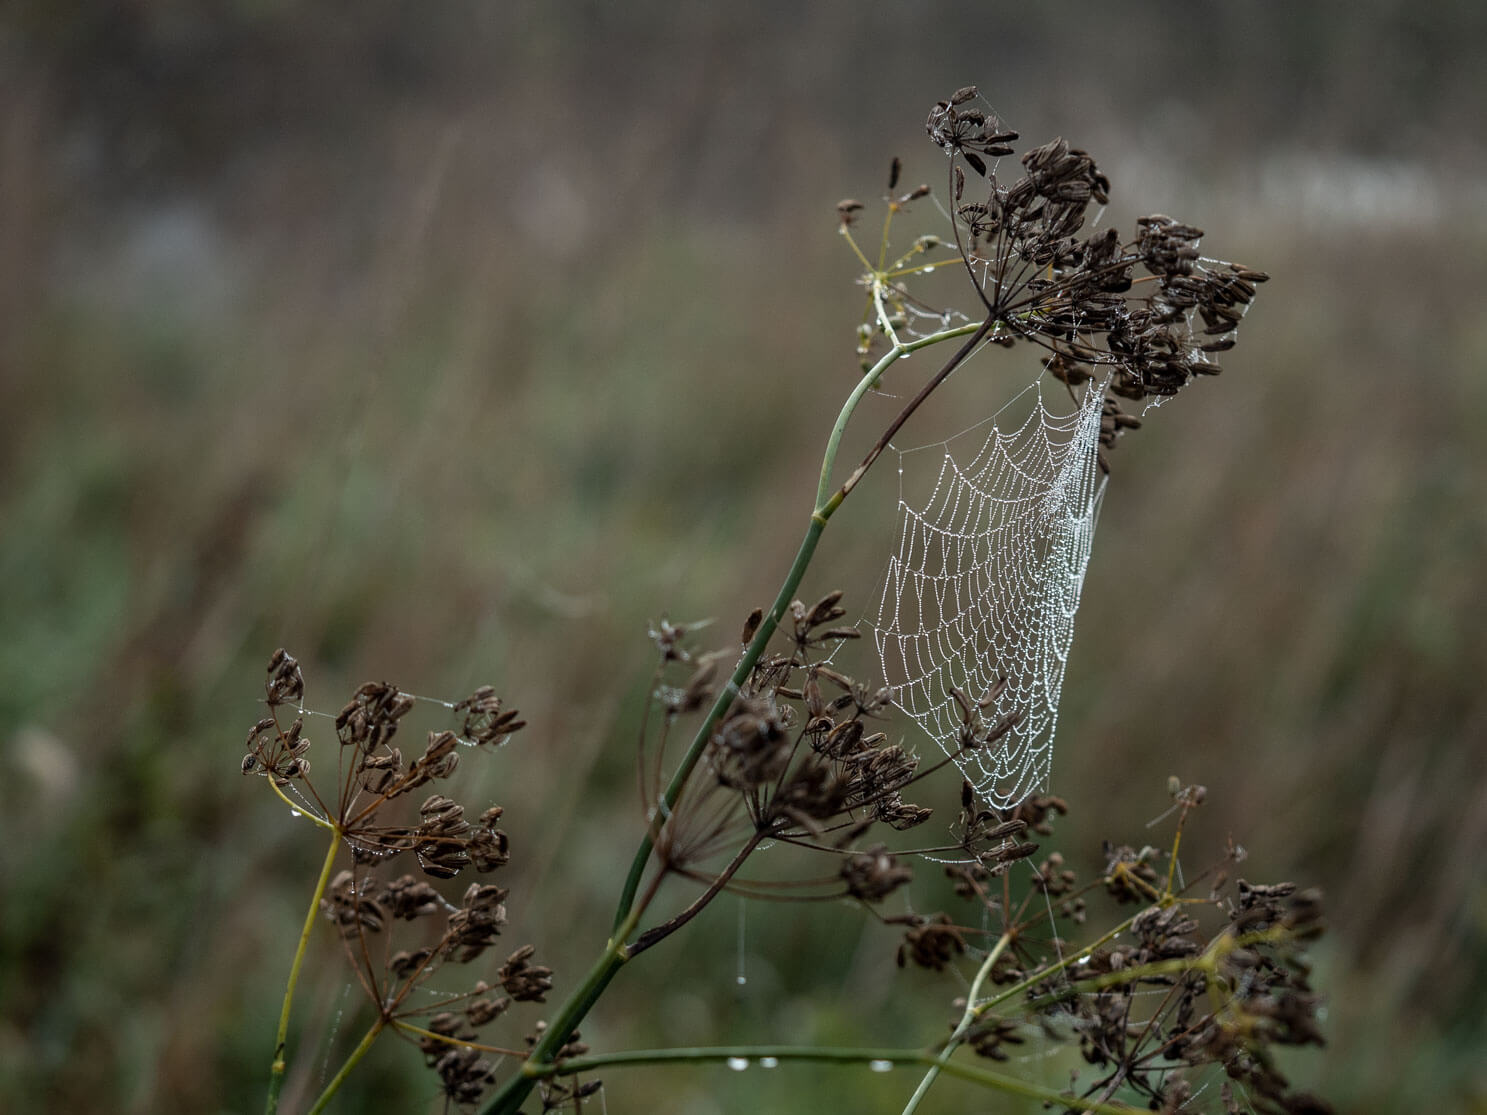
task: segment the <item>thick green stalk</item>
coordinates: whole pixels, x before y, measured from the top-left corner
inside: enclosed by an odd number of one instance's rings
[[[523,1064],[520,1072],[507,1079],[484,1110],[489,1115],[516,1112],[543,1073],[543,1068],[552,1064],[558,1052],[628,958],[625,947],[626,939],[638,923],[640,911],[636,911],[620,925],[581,984],[563,1005]]]
[[[286,1072],[285,1056],[288,1026],[294,994],[311,933],[330,874],[340,848],[340,832],[333,832],[319,878],[313,892],[291,968],[282,1005],[275,1046],[265,1110],[265,1115],[275,1115]]]
[[[827,442],[822,464],[815,507],[797,555],[776,597],[732,675],[701,724],[657,805],[661,825],[702,753],[716,723],[728,710],[768,643],[798,589],[828,520],[912,410],[962,361],[991,328],[990,322],[958,327],[910,342],[897,344],[862,377],[842,407]],[[877,385],[886,369],[899,359],[918,349],[966,334],[975,335],[904,412],[842,487],[832,492],[831,478],[843,434],[860,401]],[[653,838],[648,832],[637,850],[616,911],[616,925],[628,915],[653,848]]]
[[[730,708],[787,611],[811,561],[827,522],[896,432],[925,399],[990,333],[995,323],[988,321],[957,327],[909,342],[895,344],[860,380],[841,409],[824,451],[815,507],[792,566],[728,682],[709,709],[658,802],[654,828],[643,836],[634,857],[617,906],[611,939],[584,982],[565,1003],[517,1074],[509,1079],[484,1110],[486,1115],[511,1115],[518,1108],[572,1032],[627,959],[626,942],[642,911],[635,908],[639,887],[654,848],[654,830],[664,824],[702,754],[716,724]],[[844,483],[833,491],[831,478],[843,434],[857,406],[892,364],[910,353],[946,340],[969,335],[969,339],[904,409]]]

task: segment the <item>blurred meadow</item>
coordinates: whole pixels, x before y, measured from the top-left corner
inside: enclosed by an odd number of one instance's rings
[[[1304,5],[863,3],[623,4],[19,0],[0,16],[0,826],[0,1109],[244,1112],[260,1108],[280,995],[321,842],[237,766],[271,651],[282,644],[303,661],[310,706],[333,712],[368,678],[451,700],[488,681],[530,722],[503,752],[463,769],[513,835],[511,947],[540,938],[563,992],[607,936],[617,884],[641,829],[633,752],[656,619],[716,619],[706,641],[727,646],[752,607],[769,603],[807,521],[825,435],[857,373],[858,269],[837,232],[836,201],[879,198],[891,157],[939,189],[944,163],[922,133],[931,103],[972,82],[1030,146],[1060,133],[1091,152],[1113,182],[1110,223],[1162,211],[1205,228],[1205,250],[1270,272],[1221,378],[1196,383],[1118,449],[1066,679],[1052,785],[1073,807],[1055,843],[1082,871],[1098,870],[1100,838],[1141,844],[1172,773],[1210,788],[1183,854],[1206,864],[1230,837],[1248,848],[1256,876],[1325,888],[1331,929],[1317,952],[1330,1046],[1295,1058],[1293,1077],[1354,1113],[1487,1111],[1487,760],[1487,313],[1485,9],[1457,0]],[[596,1050],[733,1041],[917,1045],[940,1037],[960,984],[892,966],[896,935],[847,907],[748,906],[728,900],[622,977],[582,1030]],[[767,1077],[700,1068],[606,1073],[608,1112],[899,1111],[913,1084],[852,1069],[781,1069]],[[893,535],[893,493],[886,477],[843,507],[804,587],[871,612]],[[300,998],[295,1037],[313,1078],[358,1004],[327,933]],[[905,443],[937,442],[987,414],[1037,373],[1021,349],[979,356],[955,406],[915,420]],[[389,1044],[365,1065],[337,1110],[438,1111],[437,1087],[413,1050]],[[987,1109],[990,1096],[947,1084],[936,1109]],[[928,203],[903,222],[904,238],[945,228]],[[858,421],[852,456],[892,411],[886,401]],[[912,392],[931,358],[894,369]],[[290,1080],[290,1105],[317,1091],[314,1078]]]

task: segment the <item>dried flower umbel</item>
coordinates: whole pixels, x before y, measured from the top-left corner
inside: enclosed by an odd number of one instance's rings
[[[662,872],[702,881],[708,888],[692,907],[638,936],[628,955],[648,949],[681,927],[722,889],[756,894],[767,885],[739,878],[736,872],[763,841],[786,843],[833,861],[812,890],[793,886],[792,898],[853,899],[875,905],[913,878],[911,858],[927,854],[956,854],[994,868],[1027,856],[1037,845],[1019,845],[1014,838],[1026,825],[961,824],[954,843],[891,851],[881,844],[859,851],[860,844],[878,824],[900,833],[923,825],[933,811],[903,798],[912,785],[955,760],[952,754],[921,770],[919,760],[877,727],[892,709],[888,690],[858,682],[828,662],[837,645],[860,636],[856,627],[843,625],[842,593],[836,590],[809,606],[797,599],[786,608],[781,650],[759,656],[727,710],[711,724],[701,756],[704,769],[668,807],[669,821],[655,836]],[[660,719],[656,752],[663,753],[675,724],[717,699],[717,655],[700,655],[687,648],[687,626],[663,622],[654,631],[659,654],[649,719]],[[992,746],[1013,720],[987,724],[963,697],[966,711],[962,750]],[[719,872],[701,865],[725,851],[733,856]],[[668,672],[681,665],[689,671],[673,685]],[[758,623],[752,615],[745,625],[746,633]]]
[[[494,946],[507,922],[508,889],[489,882],[469,882],[457,896],[447,896],[428,880],[447,881],[465,872],[489,876],[510,859],[509,837],[498,826],[503,808],[492,804],[470,820],[464,806],[444,792],[464,750],[491,750],[525,725],[487,686],[447,708],[460,717],[459,730],[430,730],[421,753],[408,760],[395,744],[403,722],[421,700],[382,682],[360,686],[334,719],[336,799],[324,799],[310,778],[311,742],[305,731],[304,679],[297,661],[281,649],[270,660],[265,692],[268,714],[251,729],[242,772],[261,775],[296,811],[332,833],[317,910],[336,927],[347,960],[374,1011],[374,1022],[356,1058],[378,1032],[389,1028],[417,1045],[451,1103],[468,1107],[494,1082],[495,1057],[520,1053],[520,1047],[492,1045],[480,1036],[516,1002],[541,1001],[552,985],[552,969],[533,962],[535,947],[526,944],[510,954],[491,983],[477,977],[461,992],[435,992],[430,984],[445,966],[472,964]],[[286,1033],[281,1022],[269,1106],[274,1108],[283,1077]],[[399,948],[389,940],[404,925],[418,944]],[[352,866],[328,878],[341,850],[348,851]],[[425,878],[394,871],[410,859]]]
[[[1267,274],[1245,266],[1204,257],[1198,248],[1204,230],[1161,214],[1140,217],[1128,238],[1111,228],[1090,232],[1091,207],[1107,204],[1112,185],[1090,155],[1059,137],[1023,153],[1018,177],[1000,175],[1000,159],[1013,155],[1018,135],[985,106],[975,87],[966,87],[933,107],[925,123],[928,136],[947,156],[953,239],[919,237],[909,252],[888,263],[887,232],[876,265],[852,242],[860,260],[868,266],[869,314],[859,330],[859,352],[868,357],[885,342],[902,345],[901,331],[914,318],[945,325],[963,314],[933,308],[909,291],[910,280],[952,262],[964,267],[984,315],[975,337],[1007,346],[1026,341],[1045,349],[1044,368],[1072,392],[1091,383],[1109,384],[1102,408],[1101,444],[1107,450],[1141,421],[1122,410],[1116,396],[1133,401],[1176,394],[1196,377],[1221,374],[1216,355],[1234,347],[1240,322]],[[889,218],[929,190],[889,199]],[[952,258],[919,258],[941,248],[956,250]],[[844,212],[842,231],[851,242],[850,223]],[[863,205],[852,201],[853,219]]]
[[[1323,930],[1320,897],[1290,884],[1228,886],[1230,869],[1244,858],[1232,845],[1222,862],[1182,882],[1175,855],[1186,823],[1206,794],[1201,786],[1177,791],[1175,831],[1168,851],[1105,848],[1105,871],[1084,884],[1056,852],[1035,868],[1030,887],[1018,894],[1005,874],[992,886],[993,874],[977,864],[948,867],[957,895],[973,904],[976,913],[962,925],[945,913],[909,918],[897,961],[937,972],[958,963],[971,952],[971,942],[992,938],[943,1049],[967,1045],[980,1057],[1003,1062],[1019,1047],[1037,1043],[1076,1044],[1088,1066],[1069,1089],[1069,1111],[1113,1106],[1120,1095],[1135,1095],[1152,1111],[1246,1110],[1281,1115],[1318,1115],[1331,1109],[1315,1096],[1294,1090],[1274,1062],[1276,1047],[1324,1044],[1304,950]],[[1087,904],[1102,892],[1114,902],[1090,945],[1065,939],[1052,928],[1055,919],[1075,928],[1090,920]],[[1031,798],[1020,818],[1051,834],[1048,802]],[[1205,1088],[1216,1073],[1223,1083]],[[1235,1105],[1235,1088],[1246,1103]]]
[[[957,245],[984,307],[1003,340],[1030,340],[1046,349],[1045,368],[1070,387],[1108,376],[1112,393],[1131,400],[1175,394],[1196,376],[1222,372],[1212,355],[1233,347],[1236,329],[1265,274],[1240,265],[1204,259],[1197,247],[1204,231],[1161,214],[1141,217],[1134,236],[1124,239],[1112,228],[1082,236],[1091,204],[1106,204],[1111,184],[1088,154],[1057,138],[1022,155],[1023,176],[1006,184],[984,158],[1011,154],[1016,135],[987,113],[965,105],[977,97],[971,88],[935,105],[925,126],[932,140],[949,154]],[[1109,403],[1106,445],[1137,423]],[[984,194],[967,183],[963,165],[984,181]]]

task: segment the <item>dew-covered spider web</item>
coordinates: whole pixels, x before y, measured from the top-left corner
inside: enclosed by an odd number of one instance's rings
[[[899,525],[873,632],[877,649],[896,702],[951,756],[958,751],[964,712],[950,692],[956,688],[972,703],[984,701],[1003,677],[1005,688],[977,714],[989,725],[1015,715],[1015,725],[991,745],[955,759],[980,796],[996,808],[1011,808],[1048,783],[1060,693],[1104,485],[1097,458],[1104,391],[1091,382],[1078,405],[1050,406],[1036,383],[1023,396],[1034,396],[1028,416],[1012,430],[1007,411],[935,446],[900,453]],[[939,468],[927,497],[914,495],[903,485],[911,473]]]

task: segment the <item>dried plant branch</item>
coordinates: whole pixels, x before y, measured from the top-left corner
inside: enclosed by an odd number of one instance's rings
[[[1203,798],[1201,787],[1171,787],[1178,816],[1164,873],[1155,848],[1110,847],[1102,875],[1083,886],[1058,852],[1033,860],[1067,803],[1044,793],[1002,802],[967,780],[948,842],[900,850],[864,839],[876,825],[903,833],[932,815],[902,794],[948,764],[1001,754],[1028,711],[999,705],[1009,676],[950,688],[945,707],[957,710],[942,759],[926,765],[872,723],[897,711],[894,690],[853,680],[832,664],[835,648],[858,635],[836,590],[809,606],[796,597],[828,522],[912,417],[970,357],[988,345],[1036,344],[1047,372],[1090,406],[1089,449],[1108,449],[1141,421],[1121,412],[1114,399],[1171,395],[1216,365],[1264,274],[1198,255],[1199,230],[1164,217],[1143,217],[1129,242],[1111,231],[1080,237],[1088,206],[1105,202],[1109,184],[1087,154],[1058,139],[1022,155],[1023,177],[1003,183],[996,168],[1017,138],[965,88],[932,108],[926,129],[948,160],[952,242],[925,235],[893,259],[888,229],[929,187],[897,192],[902,165],[895,159],[875,263],[850,234],[863,204],[848,199],[838,206],[842,234],[863,267],[867,294],[858,345],[863,370],[831,426],[803,539],[770,607],[754,610],[732,652],[694,653],[687,624],[658,623],[652,633],[660,654],[639,728],[636,767],[646,822],[616,904],[608,940],[564,1001],[520,1043],[485,1041],[480,1032],[519,1002],[544,1002],[555,976],[526,944],[507,955],[494,980],[430,995],[435,974],[485,955],[508,923],[506,887],[473,881],[455,901],[430,882],[499,870],[511,856],[498,805],[470,815],[444,788],[466,748],[493,750],[525,723],[486,686],[449,708],[459,728],[430,732],[420,755],[407,759],[394,740],[418,699],[384,682],[363,684],[335,718],[335,800],[321,799],[312,782],[303,714],[286,726],[278,710],[303,707],[304,679],[294,658],[279,650],[268,665],[267,715],[249,733],[243,773],[261,775],[291,809],[290,787],[332,837],[292,966],[275,1045],[266,1113],[274,1115],[283,1083],[291,1004],[317,910],[334,925],[375,1020],[312,1108],[320,1112],[384,1029],[416,1045],[454,1107],[511,1115],[539,1088],[544,1110],[580,1105],[602,1085],[574,1079],[598,1068],[691,1061],[800,1061],[925,1069],[904,1110],[914,1113],[943,1074],[1069,1111],[1192,1111],[1185,1073],[1216,1066],[1255,1095],[1265,1115],[1323,1111],[1320,1101],[1295,1094],[1270,1062],[1270,1047],[1321,1041],[1300,948],[1321,929],[1318,900],[1290,884],[1238,885],[1237,897],[1220,897],[1219,868],[1191,876],[1215,881],[1207,900],[1175,891],[1184,823]],[[623,966],[688,925],[724,891],[783,900],[852,900],[884,924],[904,927],[896,962],[937,972],[970,963],[973,942],[987,941],[945,1040],[917,1049],[704,1048],[591,1055],[577,1029]],[[837,483],[838,451],[860,404],[906,355],[951,341],[961,342],[880,432],[860,462]],[[962,1048],[996,1062],[1034,1035],[1077,1043],[1097,1078],[1058,1091],[956,1059]],[[912,860],[951,859],[945,870],[974,915],[885,913],[880,904],[913,879]],[[739,873],[767,841],[789,845],[801,856],[828,857],[834,872],[768,883]],[[946,263],[966,271],[979,304],[975,319],[934,307],[909,287]],[[1055,934],[1056,921],[1082,925],[1100,895],[1140,908],[1076,949]],[[700,894],[646,926],[669,878],[700,883]],[[398,922],[428,925],[416,947],[393,949]],[[661,786],[672,730],[691,737]],[[425,879],[381,869],[401,857],[414,859]],[[985,201],[965,199],[967,180],[985,180]],[[519,1067],[497,1079],[495,1056],[520,1058]],[[1205,939],[1199,917],[1230,919]],[[332,872],[344,844],[353,868]],[[738,654],[731,674],[721,679],[723,655]],[[1012,867],[1030,882],[1014,893]]]

